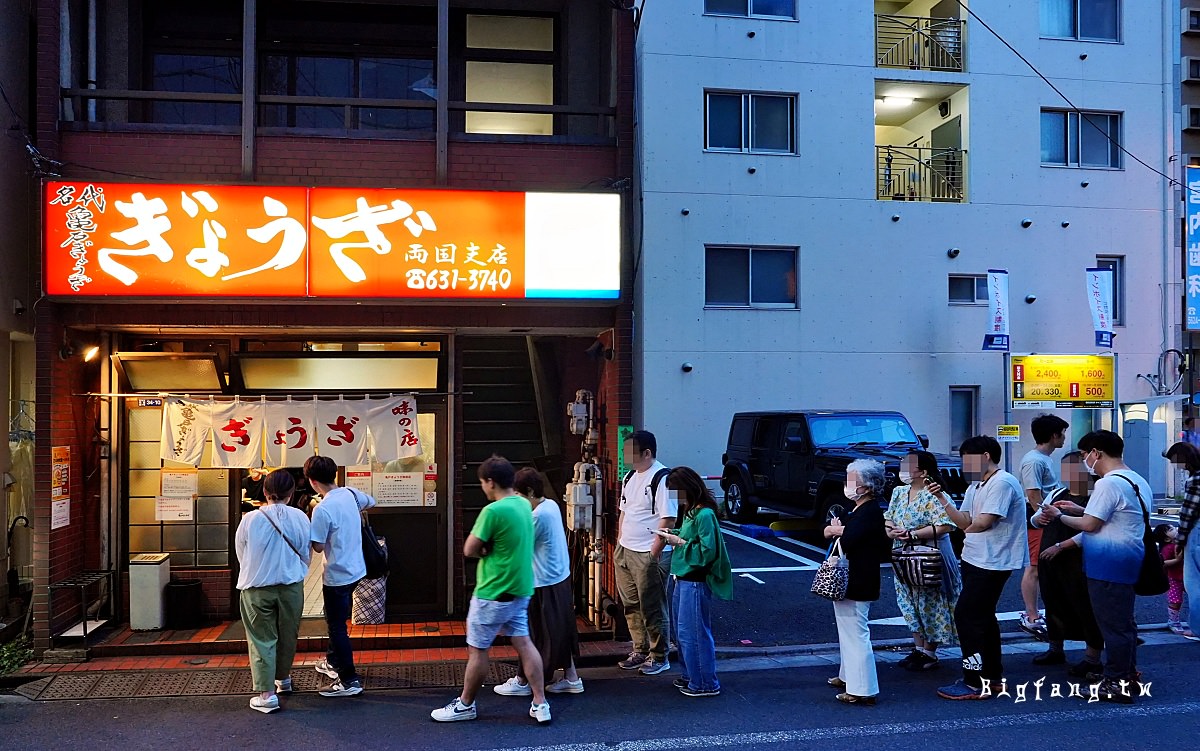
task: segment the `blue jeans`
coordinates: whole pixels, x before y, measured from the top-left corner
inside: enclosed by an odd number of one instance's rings
[[[710,607],[712,596],[709,586],[705,583],[680,580],[674,582],[672,607],[679,661],[683,676],[692,690],[720,690],[720,685],[716,673],[715,643],[712,635]]]
[[[1186,591],[1188,606],[1188,621],[1193,633],[1200,633],[1200,530],[1193,530],[1185,544],[1183,565],[1184,571],[1184,583]]]
[[[324,586],[322,590],[325,618],[329,635],[329,647],[327,653],[327,663],[337,671],[344,685],[359,679],[354,666],[352,649],[347,629],[347,621],[351,618],[352,597],[356,583],[336,587]]]

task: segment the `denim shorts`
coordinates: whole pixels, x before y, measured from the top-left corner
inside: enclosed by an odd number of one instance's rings
[[[516,597],[510,601],[497,601],[480,599],[472,595],[467,618],[467,642],[469,646],[479,649],[486,649],[490,647],[497,636],[502,634],[512,636],[529,636],[528,617],[529,597]]]

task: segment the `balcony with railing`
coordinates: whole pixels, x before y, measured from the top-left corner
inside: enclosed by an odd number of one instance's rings
[[[969,111],[968,86],[879,80],[876,84],[875,125],[875,192],[877,200],[895,200],[960,203],[967,201],[967,127]]]
[[[964,71],[964,38],[965,23],[962,19],[912,16],[877,13],[875,17],[875,54],[877,67],[959,72]]]
[[[876,145],[877,197],[882,200],[895,200],[949,202],[965,202],[965,173],[967,152],[963,149],[943,148],[939,149],[902,146]]]

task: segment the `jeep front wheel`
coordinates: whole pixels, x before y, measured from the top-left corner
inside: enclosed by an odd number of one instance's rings
[[[748,521],[753,518],[757,511],[757,507],[748,501],[744,487],[739,480],[732,480],[726,488],[725,493],[724,505],[727,518],[740,522]]]

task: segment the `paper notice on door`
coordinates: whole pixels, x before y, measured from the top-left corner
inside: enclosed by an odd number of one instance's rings
[[[183,498],[179,497],[157,496],[156,500],[155,515],[156,521],[192,521],[194,517],[194,501],[191,497]]]
[[[424,507],[436,507],[437,503],[437,493],[432,491],[424,492]]]
[[[346,467],[345,474],[347,487],[369,495],[374,495],[371,465],[356,465]]]
[[[374,476],[374,495],[379,506],[390,506],[395,507],[414,506],[418,507],[423,505],[423,473],[380,473]]]
[[[178,498],[192,498],[198,495],[198,482],[199,474],[197,470],[163,469],[161,473],[160,492],[162,496]]]

